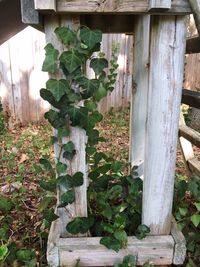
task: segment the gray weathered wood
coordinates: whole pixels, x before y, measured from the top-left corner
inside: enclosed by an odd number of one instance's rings
[[[114,250],[109,250],[105,247],[99,243],[100,239],[99,237],[87,238],[60,238],[57,243],[59,249],[60,259],[60,266],[70,267],[75,265],[79,258],[81,266],[112,266],[116,263],[121,263],[124,256],[129,254],[137,256],[137,264],[141,265],[149,261],[154,263],[156,265],[167,264],[171,264],[173,259],[174,245],[174,241],[172,236],[164,236],[160,237],[156,236],[149,236],[142,240],[139,240],[135,237],[128,237],[128,245],[126,249],[121,249],[117,254]]]
[[[173,219],[171,231],[172,237],[173,237],[175,242],[174,255],[173,260],[173,264],[178,265],[180,265],[184,263],[186,255],[186,242],[185,238],[182,233],[178,228],[176,223]]]
[[[56,0],[32,0],[34,1],[34,5],[36,10],[52,10],[56,11]]]
[[[156,12],[157,8],[159,10],[166,10],[171,8],[171,0],[150,0],[149,3],[149,10],[155,10]]]
[[[66,227],[67,223],[75,217],[78,216],[87,216],[87,167],[85,155],[85,148],[87,140],[85,131],[77,127],[70,127],[71,132],[69,138],[63,138],[61,144],[59,143],[55,144],[54,148],[55,150],[55,155],[58,160],[60,154],[62,156],[61,149],[62,144],[72,141],[75,144],[76,154],[72,161],[68,162],[63,158],[61,156],[60,161],[67,163],[68,167],[67,172],[71,175],[79,171],[84,174],[84,182],[82,186],[75,189],[75,201],[73,204],[69,205],[64,208],[58,208],[57,213],[60,218],[60,236],[67,236]],[[48,16],[45,21],[45,25],[46,41],[52,43],[61,53],[64,48],[61,43],[57,38],[54,33],[55,28],[62,25],[62,26],[66,25],[73,28],[78,27],[79,23],[78,17],[64,16],[60,17],[52,16]],[[49,261],[54,261],[55,254],[57,253],[57,249],[50,239],[48,243],[47,253]],[[61,195],[67,190],[61,186],[58,191],[58,203],[59,205]],[[49,76],[58,79],[62,77],[62,73],[58,71],[56,74]],[[66,124],[70,123],[67,120]],[[54,130],[55,135],[57,130]]]
[[[34,0],[21,0],[21,10],[22,18],[22,22],[28,24],[40,24],[40,20],[38,11],[35,10],[34,5]]]
[[[200,161],[199,161],[195,158],[191,159],[189,159],[188,162],[189,169],[195,174],[199,177],[200,177]]]
[[[48,237],[47,248],[47,258],[48,264],[52,267],[56,267],[60,266],[59,250],[57,245],[55,244],[59,241],[61,233],[62,226],[61,223],[62,223],[60,219],[56,219],[58,220],[52,222],[49,233]]]
[[[199,108],[200,110],[200,92],[184,89],[183,88],[182,97],[182,103],[183,103],[190,106],[190,107]]]
[[[194,145],[198,147],[200,147],[200,133],[189,127],[185,125],[180,125],[179,128],[179,135],[182,136],[189,141]]]
[[[132,88],[132,96],[130,126],[130,150],[129,148],[131,166],[138,166],[138,172],[141,177],[143,177],[144,173],[145,142],[146,131],[147,109],[148,90],[149,70],[149,43],[150,21],[150,16],[148,15],[138,16],[136,23],[135,21],[134,38],[134,76]]]
[[[171,217],[173,194],[176,156],[176,148],[178,133],[179,112],[181,100],[183,76],[185,49],[186,25],[185,17],[165,16],[154,16],[151,23],[150,64],[148,98],[148,116],[146,124],[145,156],[144,177],[143,205],[142,218],[143,223],[151,227],[151,234],[169,234],[171,225]]]
[[[181,151],[185,165],[187,171],[188,177],[191,177],[192,175],[192,173],[190,169],[189,170],[188,161],[189,160],[194,158],[194,154],[193,149],[191,142],[190,142],[186,139],[184,137],[180,136],[178,141],[180,146]],[[181,110],[180,114],[179,123],[179,127],[183,125],[183,126],[186,125],[182,110]]]
[[[147,0],[126,0],[120,1],[110,0],[102,1],[96,0],[92,1],[88,0],[74,0],[70,1],[62,0],[57,0],[57,12],[61,12],[84,13],[124,13],[129,14],[148,13],[149,5],[149,1]],[[172,8],[167,11],[163,11],[167,14],[187,14],[191,13],[191,9],[189,4],[187,0],[175,0],[173,1],[172,2]]]
[[[190,6],[191,4],[192,11],[194,15],[195,22],[199,36],[200,36],[200,0],[189,0]]]

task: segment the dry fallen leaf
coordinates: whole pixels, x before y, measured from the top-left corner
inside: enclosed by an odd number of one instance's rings
[[[26,161],[27,159],[28,161],[28,156],[26,154],[22,154],[20,160],[17,162],[20,164]]]

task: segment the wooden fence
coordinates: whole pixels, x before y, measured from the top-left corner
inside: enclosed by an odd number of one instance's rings
[[[47,79],[47,74],[41,71],[41,68],[44,57],[45,38],[43,33],[30,27],[28,27],[0,46],[0,95],[4,109],[10,115],[12,119],[23,124],[24,124],[34,121],[40,121],[43,117],[44,112],[49,108],[48,103],[41,99],[39,93],[40,88],[44,87]],[[102,49],[106,54],[107,58],[110,60],[112,44],[115,43],[120,43],[120,48],[118,60],[119,66],[116,86],[115,90],[106,97],[99,105],[99,110],[102,112],[107,112],[112,108],[116,109],[127,106],[129,104],[132,87],[132,74],[133,40],[132,36],[123,34],[104,34],[103,38]],[[200,54],[186,55],[185,81],[184,88],[191,89],[200,88],[200,77],[199,73],[200,69]]]
[[[44,57],[45,38],[43,33],[36,30],[30,27],[28,27],[0,46],[0,96],[5,111],[10,115],[12,119],[23,124],[34,121],[40,121],[43,117],[44,112],[49,108],[48,104],[40,98],[39,92],[40,88],[44,87],[47,79],[47,74],[41,71],[41,68]],[[120,43],[119,60],[119,71],[117,79],[116,89],[105,99],[100,103],[99,108],[101,112],[106,112],[112,107],[114,108],[127,106],[130,99],[132,79],[132,47],[133,45],[132,36],[128,36],[124,34],[115,34],[111,35],[105,34],[103,37],[102,49],[106,54],[109,60],[111,53],[111,49],[112,43]]]

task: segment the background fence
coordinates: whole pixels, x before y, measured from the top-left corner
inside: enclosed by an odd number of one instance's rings
[[[40,88],[44,87],[47,79],[47,73],[42,72],[41,68],[44,57],[45,38],[44,34],[30,27],[28,27],[0,46],[0,96],[5,111],[10,115],[13,120],[25,124],[34,121],[40,121],[43,117],[44,112],[49,108],[48,103],[41,99],[39,93]],[[116,87],[114,91],[101,101],[99,108],[100,112],[105,112],[112,108],[116,109],[122,107],[127,106],[130,100],[132,88],[132,72],[133,44],[133,36],[122,34],[104,34],[103,38],[102,49],[105,52],[108,59],[110,58],[112,45],[114,43],[120,43],[120,48],[118,62],[119,66]],[[191,89],[200,88],[200,55],[198,54],[186,55],[185,81],[184,88]]]

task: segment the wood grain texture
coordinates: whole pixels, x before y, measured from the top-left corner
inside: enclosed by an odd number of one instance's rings
[[[184,89],[183,88],[182,97],[182,103],[183,103],[190,106],[190,107],[199,108],[200,110],[200,92]]]
[[[52,10],[56,11],[56,0],[44,0],[46,1],[42,0],[31,0],[34,1],[34,5],[36,10]]]
[[[129,254],[137,256],[137,264],[141,265],[149,261],[153,262],[156,265],[167,264],[171,264],[173,259],[174,244],[174,240],[171,236],[167,236],[157,237],[150,236],[142,240],[139,240],[135,237],[128,237],[128,245],[126,249],[121,249],[117,254],[114,250],[109,250],[99,243],[100,239],[99,237],[87,238],[66,238],[68,239],[61,238],[58,240],[57,245],[59,249],[60,259],[60,266],[70,267],[75,265],[79,258],[81,266],[112,266],[116,263],[121,263],[123,257]]]
[[[66,143],[71,140],[75,145],[76,153],[72,161],[67,161],[61,157],[60,160],[68,165],[68,169],[67,173],[72,175],[79,171],[84,174],[84,182],[82,186],[75,189],[75,199],[76,199],[74,203],[64,208],[59,208],[57,211],[62,223],[61,236],[67,236],[66,227],[67,223],[75,217],[78,216],[87,216],[87,187],[88,183],[87,178],[87,168],[85,152],[85,148],[87,140],[86,134],[84,130],[77,127],[70,127],[71,132],[69,138],[63,138],[62,144],[55,144],[54,148],[55,150],[55,156],[58,160],[60,153],[61,145]],[[68,26],[72,28],[77,28],[79,25],[79,18],[76,16],[64,16],[60,17],[52,16],[47,16],[45,22],[45,30],[47,43],[50,42],[61,52],[65,49],[55,35],[54,31],[56,27],[61,26]],[[61,186],[58,191],[58,203],[60,202],[60,198],[63,193],[67,190]],[[50,77],[57,78],[61,78],[63,74],[59,71]],[[66,120],[66,125],[70,122]],[[55,131],[56,135],[56,129]]]
[[[191,6],[192,11],[194,15],[195,22],[199,36],[200,36],[200,1],[198,0],[188,0]]]
[[[176,223],[173,219],[171,231],[172,237],[173,237],[175,242],[174,255],[173,260],[173,264],[178,265],[182,265],[184,263],[186,255],[186,242],[185,238],[182,233],[178,228]]]
[[[74,0],[70,1],[64,0],[57,0],[57,12],[61,12],[84,13],[118,13],[135,14],[148,13],[149,5],[149,1],[145,0],[125,0],[121,1],[117,0],[108,0],[104,1],[96,0],[91,1],[89,0]],[[187,0],[174,0],[172,3],[172,7],[168,11],[164,11],[168,14],[187,14],[191,13],[191,9],[189,4]]]
[[[34,5],[34,0],[21,0],[21,10],[22,18],[22,22],[28,24],[40,24],[39,13],[35,10]]]
[[[163,9],[164,10],[170,9],[171,7],[171,0],[150,0],[149,3],[149,10],[155,10],[156,12],[156,9],[161,10]]]
[[[142,218],[143,223],[151,227],[151,234],[169,234],[171,225],[171,216],[176,156],[176,148],[178,133],[179,110],[180,108],[182,88],[184,64],[186,25],[185,17],[168,16],[154,16],[151,21],[150,50],[150,68],[149,77],[148,100],[148,116],[146,124],[145,156],[144,177],[143,205]]]
[[[141,178],[144,174],[145,141],[146,133],[147,107],[148,90],[149,72],[149,48],[150,16],[148,15],[144,15],[137,18],[137,22],[135,23],[134,36],[134,68],[133,72],[134,74],[133,78],[132,93],[131,113],[130,122],[130,158],[131,166],[138,166],[138,172]]]
[[[189,127],[185,125],[180,125],[179,128],[179,135],[182,136],[189,141],[194,145],[198,147],[200,147],[200,133]]]
[[[200,177],[200,161],[199,161],[195,158],[191,158],[193,159],[189,159],[188,162],[189,169],[196,175],[199,177]]]
[[[180,146],[181,151],[186,168],[188,176],[189,177],[193,176],[192,175],[192,173],[190,169],[189,170],[188,161],[189,160],[194,158],[194,154],[192,144],[188,140],[183,137],[179,137],[178,142]],[[181,110],[180,114],[179,123],[179,127],[183,125],[183,126],[186,125],[182,110]]]

